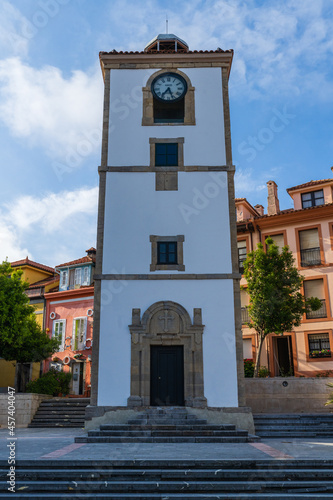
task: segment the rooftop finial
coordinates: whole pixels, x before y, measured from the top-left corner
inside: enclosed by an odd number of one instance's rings
[[[166,34],[168,34],[168,17],[166,13]]]

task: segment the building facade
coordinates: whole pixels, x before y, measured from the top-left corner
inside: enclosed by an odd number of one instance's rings
[[[42,329],[45,329],[45,294],[50,290],[56,286],[59,280],[54,268],[35,262],[27,258],[10,263],[13,269],[21,269],[23,273],[21,278],[29,283],[29,288],[25,291],[30,300],[30,304],[35,307],[36,320]],[[14,387],[16,382],[16,386],[20,387],[20,382],[17,378],[18,374],[15,361],[6,361],[0,358],[0,390],[7,391],[8,386]],[[25,377],[27,381],[33,379],[38,378],[41,372],[41,363],[28,363],[24,365]]]
[[[59,289],[45,295],[46,301],[46,332],[60,340],[60,350],[44,363],[44,372],[52,368],[73,374],[70,390],[71,395],[90,397],[91,377],[91,359],[93,340],[94,289],[93,283],[96,249],[90,248],[85,257],[56,266],[56,270],[60,276]]]
[[[190,51],[186,43],[174,35],[160,35],[149,43],[143,52],[101,52],[100,57],[105,86],[102,155],[100,178],[95,299],[92,393],[91,405],[96,409],[95,415],[102,415],[101,408],[182,405],[196,407],[236,407],[244,403],[242,377],[243,368],[240,317],[239,278],[236,245],[236,226],[229,112],[228,83],[233,51]]]
[[[332,315],[333,293],[333,179],[313,181],[292,187],[287,190],[293,201],[293,208],[280,211],[276,182],[268,181],[268,209],[266,215],[261,205],[251,206],[245,198],[236,199],[238,234],[237,238],[240,272],[247,253],[255,249],[258,242],[263,242],[270,235],[279,247],[288,245],[293,254],[296,266],[304,278],[303,292],[307,297],[316,296],[322,301],[322,308],[304,315],[300,326],[292,332],[285,332],[284,336],[270,335],[267,339],[262,353],[260,365],[267,367],[271,376],[287,375],[304,376],[333,375],[333,360],[331,352],[333,345],[333,320]],[[243,324],[249,319],[246,309],[249,300],[245,289],[241,291],[244,358],[256,359],[257,341],[256,334]],[[243,277],[241,282],[246,288],[246,281]]]

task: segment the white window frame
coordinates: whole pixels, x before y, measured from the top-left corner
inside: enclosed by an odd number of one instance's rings
[[[87,329],[87,317],[77,317],[73,319],[73,323],[72,342],[72,351],[79,351],[84,349],[86,337]],[[76,326],[79,321],[83,324],[83,332],[78,332],[78,336],[81,336],[81,341],[78,337],[77,345],[77,348],[75,348],[76,340]]]
[[[61,342],[59,346],[59,351],[57,352],[61,352],[64,351],[64,342],[66,330],[66,319],[61,319],[59,320],[55,320],[53,321],[52,330],[52,337],[55,338],[59,338],[59,333],[57,336],[56,333],[56,326],[58,325],[62,325],[61,338]]]

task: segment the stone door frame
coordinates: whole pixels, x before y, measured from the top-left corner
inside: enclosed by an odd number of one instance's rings
[[[128,406],[150,406],[150,345],[171,346],[182,345],[184,349],[184,394],[185,406],[200,407],[207,407],[207,401],[204,395],[203,362],[203,354],[202,337],[204,329],[202,322],[202,313],[200,308],[193,308],[193,324],[187,311],[179,304],[172,301],[161,301],[155,303],[148,308],[141,317],[141,309],[132,309],[132,323],[129,327],[131,336],[131,394],[128,400]],[[163,314],[178,315],[179,332],[168,332],[168,323],[165,323],[165,328],[156,328],[156,315]]]

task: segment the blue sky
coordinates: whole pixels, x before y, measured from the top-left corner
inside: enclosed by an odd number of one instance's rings
[[[7,257],[11,261],[27,257],[52,266],[83,256],[96,240],[97,193],[103,90],[103,85],[98,56],[99,51],[120,50],[141,50],[156,34],[165,32],[165,16],[169,18],[169,31],[184,39],[192,49],[234,49],[235,53],[230,80],[230,94],[233,158],[236,168],[236,196],[247,198],[253,205],[260,203],[267,207],[266,181],[273,179],[279,186],[280,209],[291,207],[291,199],[286,192],[286,188],[315,179],[331,178],[333,161],[333,57],[333,5],[331,0],[216,0],[201,1],[191,0],[165,2],[125,0],[2,0],[0,4],[0,117],[0,261]]]

